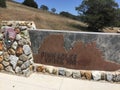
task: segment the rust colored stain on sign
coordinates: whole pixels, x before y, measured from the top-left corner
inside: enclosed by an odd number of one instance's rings
[[[37,63],[39,63],[51,65],[65,67],[73,69],[77,69],[92,70],[104,70],[109,71],[116,70],[120,68],[120,65],[115,63],[109,62],[105,60],[104,60],[102,52],[96,47],[96,43],[95,42],[87,43],[89,44],[84,44],[84,43],[80,41],[76,41],[73,46],[73,48],[72,48],[68,51],[65,49],[64,44],[64,39],[63,35],[50,35],[46,37],[43,42],[40,46],[38,54],[34,55],[35,61]]]

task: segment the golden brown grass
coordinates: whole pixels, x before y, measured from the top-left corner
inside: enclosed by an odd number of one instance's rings
[[[60,15],[55,15],[48,12],[43,11],[33,8],[29,7],[13,2],[11,2],[7,1],[7,6],[6,10],[5,8],[0,8],[0,21],[3,20],[21,20],[34,21],[37,27],[37,28],[42,29],[49,29],[64,30],[81,30],[81,27],[86,27],[86,25],[84,23],[74,20],[59,16]]]

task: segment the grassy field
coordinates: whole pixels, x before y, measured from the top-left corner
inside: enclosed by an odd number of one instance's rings
[[[83,29],[87,26],[83,23],[75,20],[70,19],[57,15],[55,15],[45,11],[41,11],[41,10],[29,7],[23,5],[18,3],[12,2],[7,1],[7,6],[6,10],[5,8],[0,8],[0,20],[21,20],[34,21],[37,27],[37,28],[42,29],[49,29],[64,30],[85,30]]]

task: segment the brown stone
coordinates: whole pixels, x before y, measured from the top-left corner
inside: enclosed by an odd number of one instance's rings
[[[3,49],[3,43],[4,42],[0,41],[0,51],[4,50]]]
[[[10,54],[11,55],[15,55],[15,50],[11,48],[8,50],[9,55]]]
[[[4,61],[3,60],[3,56],[0,56],[0,62]]]
[[[84,74],[86,78],[86,79],[91,80],[92,78],[92,73],[90,71],[86,71]]]
[[[16,55],[18,56],[22,54],[23,54],[23,50],[22,46],[19,46],[16,51]]]
[[[1,63],[0,66],[0,70],[3,70],[4,67]]]
[[[36,71],[39,72],[43,72],[44,68],[45,70],[44,66],[37,66]]]
[[[20,33],[20,29],[19,28],[15,28],[14,30],[18,35]]]

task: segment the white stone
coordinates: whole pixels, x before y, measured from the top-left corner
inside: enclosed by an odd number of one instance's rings
[[[27,55],[31,54],[31,49],[29,45],[24,45],[23,48],[24,53]]]
[[[4,54],[3,53],[3,51],[0,51],[0,55]]]
[[[9,62],[4,61],[2,62],[4,66],[8,66],[9,64]]]
[[[12,45],[12,48],[16,50],[18,45],[19,44],[15,41]]]
[[[29,75],[33,72],[28,68],[27,69],[22,71],[24,76],[29,77],[27,76],[31,76]]]
[[[111,73],[107,73],[107,81],[112,81],[113,77],[113,74]]]
[[[3,37],[3,34],[0,33],[0,38],[2,41]]]
[[[92,71],[93,80],[97,81],[100,80],[101,80],[101,73],[98,71]]]
[[[5,68],[5,70],[14,74],[15,74],[15,73],[12,68],[13,67],[9,66]]]
[[[21,72],[21,68],[17,66],[15,70],[16,74],[17,73]]]
[[[17,64],[17,62],[19,58],[14,55],[10,55],[9,59],[11,64],[12,64],[13,68],[14,70]]]
[[[67,77],[71,77],[72,75],[72,71],[70,70],[65,70],[66,74]]]
[[[22,38],[20,34],[17,34],[16,36],[16,40],[20,40]]]

